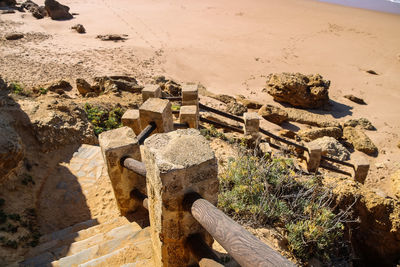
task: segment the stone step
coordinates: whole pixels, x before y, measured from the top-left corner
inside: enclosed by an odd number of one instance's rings
[[[143,244],[148,243],[151,245],[150,236],[148,228],[143,229],[132,233],[132,227],[129,231],[129,227],[120,227],[120,230],[115,229],[106,234],[111,234],[107,236],[115,238],[80,251],[75,254],[62,258],[56,261],[51,262],[51,266],[56,267],[64,267],[75,266],[86,263],[90,261],[112,253],[131,244],[139,243],[142,242]]]
[[[72,241],[66,243],[65,240],[53,240],[42,245],[39,249],[43,250],[42,253],[29,258],[20,263],[20,266],[39,266],[43,266],[43,264],[52,262],[66,256],[70,256],[79,253],[79,252],[90,248],[103,242],[114,239],[125,238],[130,235],[135,235],[142,228],[136,223],[128,223],[118,227],[114,228],[115,224],[112,223],[120,223],[124,220],[114,220],[102,226],[104,227],[97,228],[98,231],[102,230],[109,231],[104,234],[101,232],[92,236],[90,236],[85,239],[76,242]],[[93,234],[96,232],[90,232]]]
[[[98,224],[89,228],[85,229],[75,232],[71,232],[75,227],[69,227],[67,228],[48,235],[42,240],[46,241],[34,248],[28,253],[27,257],[33,257],[47,251],[56,249],[56,248],[71,244],[75,242],[83,240],[102,232],[107,232],[111,229],[129,223],[125,217],[119,217],[117,218],[106,222],[101,224]]]

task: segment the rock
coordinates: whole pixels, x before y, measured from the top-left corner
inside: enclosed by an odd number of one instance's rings
[[[246,111],[247,113],[247,108],[241,104],[236,102],[230,102],[228,105],[227,103],[226,112],[239,116],[242,116]]]
[[[82,34],[86,33],[86,30],[82,24],[77,24],[72,27],[70,28],[75,30],[79,33]]]
[[[338,139],[342,137],[343,136],[343,132],[341,128],[337,127],[327,127],[325,128],[319,128],[313,129],[301,130],[297,132],[298,136],[303,140],[307,142],[309,142],[316,139],[324,137],[333,137],[334,139]]]
[[[38,7],[33,7],[28,10],[32,13],[32,16],[38,19],[41,19],[45,17],[46,15],[47,17],[47,12],[44,6],[36,6]]]
[[[323,79],[321,75],[318,74],[314,75],[305,75],[298,73],[282,73],[280,74],[271,74],[267,76],[267,81],[266,90],[273,97],[275,101],[287,103],[295,107],[306,108],[320,108],[329,103],[329,99],[328,90],[331,82]]]
[[[46,105],[38,105],[36,108],[26,111],[31,123],[35,137],[41,145],[42,151],[47,152],[55,150],[63,146],[73,144],[97,144],[97,139],[94,134],[93,127],[88,121],[85,111],[70,100],[66,99],[56,104],[49,107]]]
[[[133,93],[139,93],[142,91],[143,87],[144,86],[140,86],[135,78],[127,76],[105,76],[101,77],[97,77],[94,79],[96,83],[93,87],[96,93],[103,92],[108,93],[106,92],[127,91]],[[100,91],[98,92],[96,90]]]
[[[392,185],[391,187],[395,197],[400,200],[400,170],[397,170],[391,177],[391,181]]]
[[[366,130],[376,130],[376,129],[368,119],[364,118],[359,118],[361,119],[351,119],[345,122],[343,126],[343,128],[348,126],[353,127],[359,127]]]
[[[397,146],[400,150],[400,140],[397,145]]]
[[[90,92],[92,92],[94,91],[92,87],[86,80],[79,78],[77,79],[76,80],[76,85],[77,89],[82,96],[84,96]]]
[[[247,99],[243,96],[239,95],[238,97],[237,95],[236,101],[240,103],[246,107],[246,108],[251,109],[260,109],[262,106],[262,104],[256,101]]]
[[[21,4],[21,8],[25,9],[29,11],[32,7],[39,7],[39,5],[30,0],[28,0],[26,1]]]
[[[69,12],[70,8],[67,6],[60,4],[58,1],[54,0],[45,0],[45,8],[46,10],[48,15],[54,20],[65,20],[72,19],[73,17]]]
[[[380,75],[378,73],[373,70],[367,70],[366,72],[373,75]]]
[[[350,152],[338,141],[335,138],[326,136],[325,137],[319,138],[311,142],[310,144],[315,144],[321,147],[322,149],[322,155],[326,156],[330,156],[333,158],[340,160],[345,161],[350,159]]]
[[[88,98],[97,97],[97,94],[94,92],[89,92],[84,96]]]
[[[18,166],[20,162],[24,156],[24,151],[21,139],[20,137],[11,126],[0,118],[0,183],[5,179],[7,174]]]
[[[331,115],[321,115],[310,112],[309,111],[292,108],[285,108],[287,109],[283,109],[288,113],[288,120],[291,121],[318,127],[341,127],[340,123],[335,120]]]
[[[228,95],[222,94],[217,95],[209,96],[211,97],[226,104],[228,104],[232,102],[236,102],[236,99],[233,97]]]
[[[17,4],[16,0],[1,0],[0,3],[0,7],[5,6],[15,6]]]
[[[108,35],[97,35],[96,39],[97,38],[100,39],[102,41],[122,41],[127,40],[127,35],[110,34],[106,34]]]
[[[270,143],[265,142],[261,142],[260,144],[259,142],[258,148],[261,153],[261,156],[265,156],[266,155],[271,156],[272,154],[272,149],[269,144]]]
[[[369,155],[372,155],[378,152],[377,148],[372,141],[362,130],[352,127],[345,127],[343,131],[343,137],[349,142],[353,145],[356,150],[363,152]]]
[[[3,80],[1,76],[0,77],[0,90],[4,90],[8,88],[8,87],[7,83]]]
[[[164,92],[165,92],[170,96],[179,96],[181,95],[182,87],[177,83],[171,80],[168,80],[164,85],[164,90],[163,87],[161,87],[163,91]]]
[[[278,133],[280,136],[285,137],[291,139],[297,139],[297,134],[294,132],[290,130],[285,129],[281,129]]]
[[[49,85],[47,88],[48,91],[52,91],[54,92],[58,89],[60,89],[64,91],[70,91],[72,88],[71,84],[68,82],[63,80],[59,80],[61,81],[58,81]]]
[[[6,9],[8,10],[2,10],[0,14],[11,14],[15,13],[15,10],[11,9]]]
[[[379,196],[371,189],[366,186],[347,178],[339,178],[333,176],[329,177],[324,177],[323,182],[326,187],[331,188],[336,200],[335,206],[341,210],[345,210],[352,205],[353,218],[358,218],[358,221],[352,225],[352,245],[360,258],[365,260],[366,265],[373,266],[396,266],[400,253],[400,202],[396,199]]]
[[[348,95],[343,96],[351,101],[361,105],[366,105],[366,102],[361,98],[355,96],[351,94],[349,95]]]
[[[271,122],[279,125],[288,120],[288,113],[282,109],[278,107],[271,105],[264,105],[259,109],[258,114],[261,116],[265,119]]]
[[[6,40],[15,40],[22,39],[24,36],[24,34],[20,33],[9,33],[4,36]]]

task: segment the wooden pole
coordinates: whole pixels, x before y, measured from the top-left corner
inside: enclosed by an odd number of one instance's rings
[[[274,266],[296,266],[277,252],[262,242],[222,212],[209,202],[206,200],[189,194],[185,199],[183,204],[186,209],[189,205],[190,207],[191,214],[236,261],[243,267]],[[190,206],[190,201],[193,204]]]

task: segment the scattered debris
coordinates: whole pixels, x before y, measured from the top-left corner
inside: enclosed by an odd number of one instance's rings
[[[366,72],[373,75],[380,75],[378,73],[373,70],[367,70]]]
[[[78,33],[82,34],[86,33],[86,30],[82,24],[77,24],[71,27],[71,29],[73,29],[77,31]]]
[[[69,82],[62,80],[55,82],[49,85],[46,89],[49,91],[57,92],[55,91],[59,90],[66,91],[70,91],[72,88],[71,84]],[[58,92],[60,95],[59,91]]]
[[[249,109],[260,109],[262,106],[262,104],[256,101],[247,99],[243,96],[242,95],[238,95],[236,98],[236,100],[242,104]]]
[[[124,41],[128,39],[126,38],[128,35],[108,34],[106,35],[98,35],[96,38],[100,39],[102,41]]]
[[[23,38],[24,36],[24,34],[20,33],[9,33],[4,36],[6,40],[18,40]]]
[[[326,156],[330,156],[333,158],[344,161],[350,159],[350,153],[339,141],[332,137],[327,136],[320,138],[316,139],[309,144],[316,144],[322,148],[322,155]]]
[[[242,116],[246,111],[247,113],[247,108],[243,105],[239,103],[235,102],[231,102],[227,105],[226,110],[226,112],[239,116]]]
[[[361,98],[355,96],[351,94],[343,96],[351,101],[361,105],[366,105],[367,103]]]

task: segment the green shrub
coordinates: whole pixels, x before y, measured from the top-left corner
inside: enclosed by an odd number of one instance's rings
[[[219,131],[218,131],[212,124],[210,128],[204,128],[200,129],[200,133],[208,140],[210,140],[213,138],[218,138],[224,141],[228,141],[230,143],[234,142],[228,138],[227,138],[225,134]]]
[[[24,89],[24,88],[21,84],[14,82],[15,83],[11,83],[9,86],[11,90],[14,94],[25,96],[30,96],[31,94],[31,92]]]
[[[121,119],[124,112],[123,108],[117,107],[109,111],[96,107],[86,103],[84,107],[86,113],[88,117],[88,119],[94,127],[95,133],[97,137],[102,132],[122,127]]]
[[[292,160],[288,159],[275,159],[261,158],[247,154],[243,154],[237,159],[231,159],[226,168],[220,176],[219,208],[237,220],[248,223],[256,227],[269,225],[285,227],[287,236],[289,250],[300,260],[305,261],[315,256],[326,263],[330,262],[330,256],[336,254],[338,248],[343,246],[344,222],[351,215],[346,211],[341,211],[336,215],[330,205],[333,196],[330,191],[322,186],[320,177],[313,176],[305,177],[296,174]]]
[[[48,90],[48,89],[41,87],[38,89],[39,93],[39,94],[43,95],[47,94]]]

